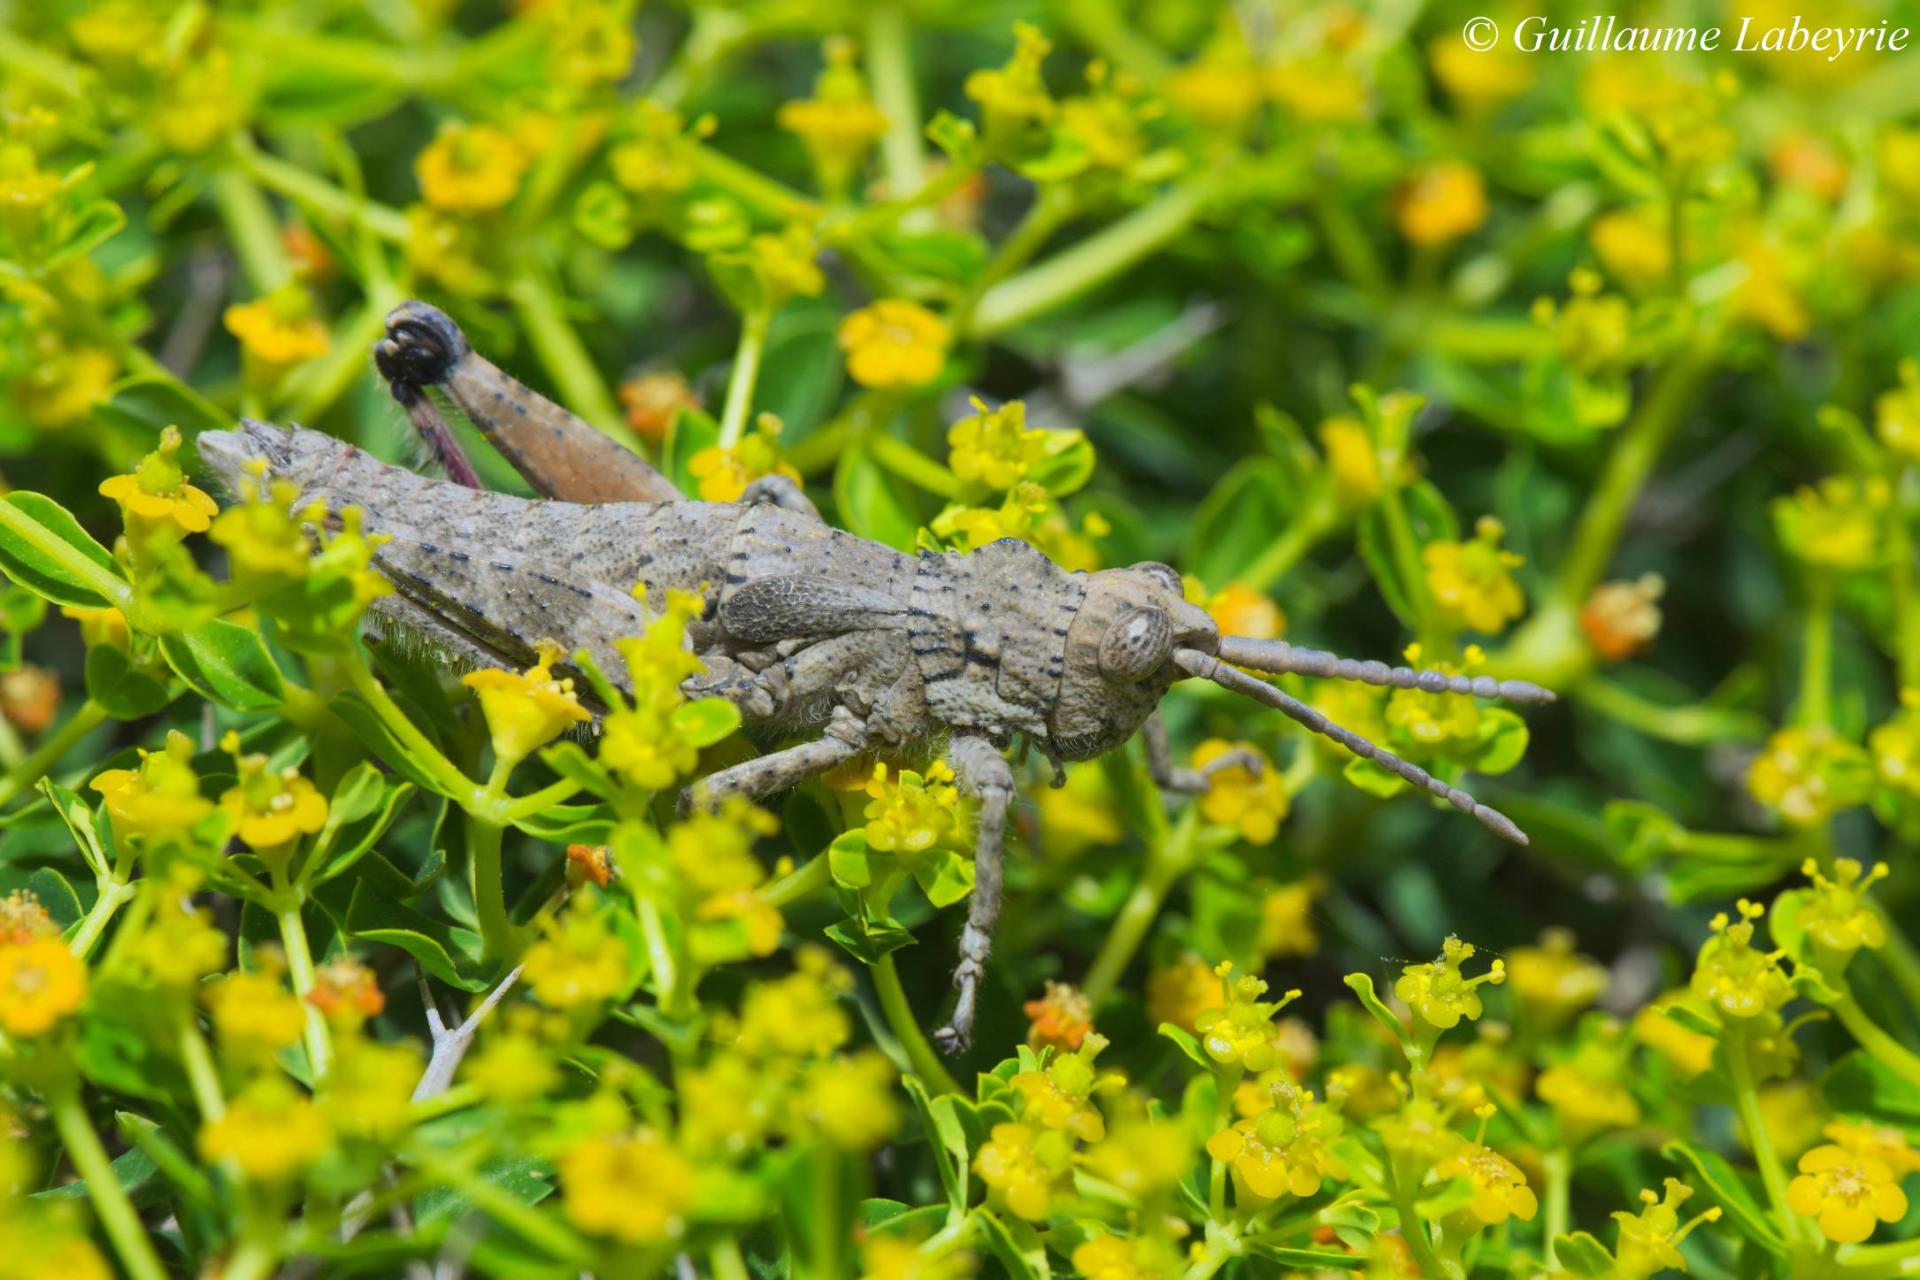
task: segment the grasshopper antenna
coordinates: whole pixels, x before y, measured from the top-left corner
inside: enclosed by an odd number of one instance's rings
[[[1529,838],[1513,821],[1495,809],[1477,802],[1471,795],[1436,778],[1423,769],[1396,756],[1334,722],[1296,698],[1241,671],[1219,657],[1182,647],[1171,655],[1176,666],[1186,673],[1275,708],[1311,731],[1326,736],[1361,758],[1371,760],[1412,784],[1426,790],[1479,821],[1492,832],[1514,843],[1527,846]]]
[[[1495,679],[1489,676],[1450,675],[1436,670],[1389,666],[1382,662],[1344,658],[1327,651],[1293,646],[1283,641],[1222,636],[1218,648],[1218,657],[1226,663],[1274,674],[1293,674],[1347,680],[1375,686],[1421,690],[1430,693],[1448,692],[1497,699],[1521,705],[1538,705],[1556,701],[1555,693],[1528,681]]]

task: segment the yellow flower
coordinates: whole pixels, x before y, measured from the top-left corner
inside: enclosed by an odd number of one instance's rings
[[[1875,402],[1875,423],[1877,434],[1889,450],[1909,461],[1920,460],[1920,363],[1908,358],[1899,367],[1901,385],[1880,395]]]
[[[1025,1121],[1045,1129],[1063,1131],[1084,1142],[1099,1142],[1105,1135],[1104,1119],[1090,1099],[1097,1082],[1094,1060],[1108,1042],[1100,1035],[1091,1035],[1077,1052],[1056,1055],[1044,1069],[1018,1072],[1009,1083],[1021,1099],[1020,1116]]]
[[[591,714],[579,704],[572,678],[555,679],[550,668],[563,655],[560,645],[545,638],[536,644],[536,665],[519,674],[497,669],[468,673],[461,682],[475,691],[488,727],[496,761],[509,768],[574,725],[591,721]]]
[[[632,1245],[659,1244],[679,1237],[686,1228],[686,1213],[693,1200],[694,1172],[692,1164],[663,1137],[645,1128],[629,1134],[600,1134],[580,1139],[562,1153],[556,1164],[566,1217],[581,1230]]]
[[[1666,589],[1664,579],[1656,574],[1647,574],[1634,581],[1609,582],[1598,586],[1589,597],[1580,614],[1581,628],[1598,657],[1609,662],[1621,661],[1644,649],[1657,635],[1662,622],[1662,615],[1657,603]]]
[[[828,40],[825,47],[826,65],[815,83],[814,98],[783,103],[775,116],[778,126],[799,136],[817,172],[821,187],[830,194],[844,193],[856,177],[872,146],[886,132],[887,120],[869,98],[866,82],[855,64],[855,46],[843,37]]]
[[[1425,246],[1441,245],[1471,233],[1487,219],[1488,203],[1484,185],[1477,169],[1459,162],[1440,162],[1418,169],[1403,183],[1395,199],[1395,216],[1402,235],[1415,244]]]
[[[77,622],[84,646],[89,649],[105,645],[125,651],[129,646],[131,635],[127,620],[118,608],[90,608],[63,606],[59,610],[62,616]]]
[[[969,1251],[959,1250],[933,1255],[922,1252],[919,1243],[905,1236],[868,1233],[860,1245],[862,1262],[858,1280],[962,1280],[974,1274],[976,1259]]]
[[[823,1060],[809,1068],[801,1084],[799,1106],[805,1120],[830,1142],[845,1151],[860,1153],[871,1152],[895,1135],[902,1116],[893,1091],[898,1074],[882,1052],[870,1047],[851,1055]]]
[[[244,1175],[258,1181],[272,1183],[287,1180],[318,1159],[331,1142],[324,1116],[313,1102],[278,1076],[264,1077],[232,1102],[222,1117],[206,1122],[200,1130],[198,1144],[201,1155],[210,1161],[232,1160]]]
[[[1377,719],[1382,729],[1389,726],[1401,736],[1424,748],[1438,748],[1450,741],[1470,742],[1476,738],[1481,724],[1481,704],[1469,696],[1445,692],[1435,693],[1415,688],[1401,688],[1386,693],[1384,717],[1366,710],[1379,695],[1347,693],[1343,700],[1336,694],[1319,694],[1315,703],[1323,708],[1350,704],[1360,712],[1360,720],[1338,720],[1357,733],[1366,733],[1358,724]],[[1447,674],[1461,674],[1481,664],[1486,659],[1477,645],[1468,647],[1464,662],[1458,665],[1443,661],[1427,664]],[[1417,643],[1408,646],[1404,653],[1409,665],[1422,666],[1422,647]]]
[[[964,81],[964,94],[981,105],[985,135],[991,143],[1017,146],[1023,144],[1033,130],[1052,121],[1057,107],[1046,87],[1041,68],[1052,45],[1038,29],[1025,22],[1014,23],[1016,46],[1011,59],[1001,68],[975,70]]]
[[[1231,583],[1217,593],[1209,593],[1199,579],[1188,576],[1182,580],[1187,601],[1207,611],[1223,634],[1259,639],[1279,639],[1285,634],[1286,620],[1278,605],[1268,596],[1242,583]]]
[[[1810,858],[1803,864],[1802,871],[1814,884],[1804,895],[1796,921],[1821,954],[1841,969],[1858,949],[1876,950],[1885,944],[1887,936],[1884,921],[1867,899],[1868,890],[1877,881],[1891,874],[1885,862],[1877,863],[1868,871],[1856,858],[1835,858],[1832,878],[1822,874],[1816,861]]]
[[[865,790],[872,800],[865,808],[867,842],[870,848],[881,851],[914,853],[931,849],[955,833],[958,825],[958,792],[952,769],[943,761],[934,761],[923,774],[904,769],[890,780],[886,763],[877,761]]]
[[[1044,1129],[1022,1123],[999,1123],[992,1128],[989,1140],[976,1152],[973,1168],[989,1189],[989,1199],[1027,1221],[1040,1221],[1051,1215],[1056,1199],[1070,1192],[1073,1139],[1064,1131]]]
[[[309,570],[313,547],[301,521],[290,509],[299,492],[290,482],[278,481],[264,488],[252,477],[242,483],[248,491],[240,504],[229,506],[213,523],[208,538],[227,551],[234,580],[264,588],[275,588],[300,578]],[[317,506],[311,514],[317,519],[321,513]]]
[[[175,455],[183,442],[178,427],[170,425],[163,430],[157,450],[148,453],[133,473],[111,477],[98,486],[98,492],[119,504],[128,523],[143,522],[150,527],[176,526],[186,533],[206,532],[219,508],[210,496],[187,482]]]
[[[1105,1139],[1082,1155],[1092,1173],[1144,1203],[1178,1186],[1194,1161],[1190,1135],[1178,1121],[1152,1115],[1144,1106],[1136,1106],[1118,1118]]]
[[[1897,1177],[1920,1171],[1920,1154],[1915,1151],[1902,1130],[1886,1125],[1878,1125],[1864,1121],[1837,1120],[1825,1126],[1823,1133],[1840,1147],[1855,1154],[1872,1157],[1885,1163]]]
[[[1365,77],[1337,53],[1328,52],[1277,62],[1267,68],[1264,79],[1267,92],[1296,119],[1311,122],[1355,122],[1367,119],[1371,106],[1369,85]]]
[[[1027,1044],[1037,1050],[1050,1047],[1068,1053],[1078,1050],[1093,1030],[1093,1009],[1090,1000],[1075,987],[1049,979],[1045,983],[1043,998],[1025,1002],[1023,1010],[1030,1023]]]
[[[849,374],[862,385],[880,389],[900,389],[922,386],[936,379],[943,366],[950,333],[945,322],[920,304],[902,299],[882,299],[845,317],[838,329],[838,343],[846,354]]]
[[[627,422],[642,439],[654,446],[664,442],[670,428],[683,409],[698,409],[702,402],[683,374],[671,369],[643,373],[620,384],[617,394]]]
[[[1431,962],[1406,966],[1394,989],[1397,997],[1411,1008],[1417,1020],[1439,1030],[1451,1029],[1463,1019],[1477,1020],[1483,1012],[1483,1005],[1477,988],[1483,984],[1499,985],[1506,979],[1505,961],[1495,958],[1486,974],[1467,979],[1462,972],[1462,965],[1476,954],[1476,948],[1452,935],[1444,940],[1442,955]]]
[[[1092,848],[1122,844],[1127,833],[1121,821],[1104,772],[1096,765],[1087,767],[1069,767],[1065,786],[1041,788],[1035,797],[1040,835],[1036,852],[1047,858],[1060,861],[1072,860]]]
[[[204,999],[211,1013],[223,1047],[247,1059],[262,1060],[298,1041],[305,1026],[306,1013],[300,1000],[282,984],[277,963],[262,970],[229,974],[205,989]]]
[[[348,1031],[355,1030],[385,1009],[385,998],[373,971],[349,955],[342,955],[318,967],[312,987],[306,997],[306,1002],[318,1010],[335,1026]]]
[[[1047,454],[1047,432],[1025,425],[1025,402],[1014,400],[990,411],[978,397],[971,400],[976,413],[955,423],[948,432],[951,468],[962,480],[979,481],[996,490],[1012,490]]]
[[[1665,279],[1670,271],[1671,251],[1664,215],[1648,205],[1611,211],[1596,218],[1589,228],[1588,237],[1596,255],[1607,272],[1628,290],[1645,290]]]
[[[27,943],[39,939],[56,937],[61,931],[36,895],[26,889],[17,889],[0,899],[0,948]]]
[[[299,283],[291,283],[249,303],[230,305],[223,314],[224,327],[239,341],[249,370],[262,381],[270,381],[293,365],[326,355],[332,346],[328,328],[314,312],[312,296]]]
[[[1335,493],[1343,505],[1356,508],[1370,504],[1383,490],[1383,480],[1378,455],[1371,436],[1360,420],[1337,415],[1323,421],[1318,432],[1328,471],[1333,480]]]
[[[98,402],[105,400],[119,372],[119,364],[111,353],[92,346],[67,346],[56,333],[37,334],[30,349],[31,362],[13,382],[12,392],[22,411],[35,425],[55,430],[83,420]],[[6,206],[7,194],[4,176],[0,176],[0,207]]]
[[[770,309],[779,307],[794,296],[815,297],[823,291],[826,277],[815,261],[820,247],[808,227],[795,223],[778,234],[764,233],[755,235],[748,241],[748,256],[756,270],[764,292],[764,303]]]
[[[1871,774],[1867,752],[1823,726],[1795,727],[1777,730],[1749,766],[1747,788],[1758,801],[1777,812],[1784,821],[1797,828],[1821,824],[1835,812],[1863,801],[1870,787]]]
[[[39,937],[0,948],[0,1029],[15,1038],[34,1038],[45,1034],[80,1008],[88,989],[87,969],[59,936]]]
[[[1147,1012],[1150,1023],[1174,1025],[1184,1031],[1195,1031],[1199,1016],[1220,1007],[1220,982],[1213,968],[1196,956],[1188,954],[1167,968],[1154,971],[1148,977],[1146,991]]]
[[[1567,1141],[1577,1143],[1594,1134],[1608,1129],[1629,1127],[1639,1120],[1641,1112],[1630,1091],[1614,1081],[1597,1079],[1583,1074],[1574,1066],[1560,1065],[1545,1070],[1535,1085],[1539,1098],[1553,1108]]]
[[[1797,1163],[1799,1174],[1788,1185],[1787,1202],[1794,1212],[1815,1219],[1822,1235],[1838,1244],[1862,1243],[1872,1235],[1878,1222],[1896,1223],[1906,1215],[1908,1202],[1892,1167],[1874,1155],[1836,1145],[1823,1145],[1806,1152]]]
[[[698,749],[675,733],[666,715],[650,707],[613,710],[603,719],[599,755],[600,762],[636,786],[650,790],[665,789],[693,770],[698,760]]]
[[[1283,776],[1252,743],[1210,739],[1196,747],[1192,762],[1197,769],[1235,750],[1250,752],[1262,762],[1257,774],[1242,763],[1232,765],[1209,774],[1207,787],[1196,800],[1206,821],[1237,829],[1244,840],[1260,846],[1273,842],[1290,806]]]
[[[1339,1132],[1339,1119],[1316,1105],[1312,1094],[1284,1084],[1276,1086],[1273,1094],[1279,1103],[1212,1135],[1205,1146],[1210,1157],[1228,1164],[1240,1193],[1268,1201],[1286,1193],[1302,1199],[1319,1193],[1323,1180],[1345,1178],[1345,1166],[1324,1143]]]
[[[1181,1261],[1169,1243],[1156,1237],[1129,1238],[1117,1235],[1097,1235],[1076,1246],[1070,1256],[1074,1271],[1085,1280],[1165,1280],[1181,1274]]]
[[[232,60],[225,49],[213,48],[193,62],[181,62],[167,68],[164,77],[165,90],[154,98],[153,124],[164,142],[175,151],[190,153],[205,151],[227,137],[245,121],[248,105],[235,80]]]
[[[1525,610],[1524,598],[1510,571],[1524,562],[1520,556],[1499,547],[1505,531],[1502,522],[1485,515],[1476,524],[1474,539],[1467,542],[1437,541],[1422,548],[1427,587],[1437,608],[1451,623],[1495,635]]]
[[[221,795],[220,806],[232,819],[234,835],[261,854],[289,844],[300,836],[317,833],[325,824],[329,807],[316,788],[291,765],[277,772],[270,771],[266,754],[241,754],[238,732],[230,729],[221,746],[234,757],[239,783]]]
[[[1552,927],[1542,932],[1538,946],[1516,948],[1506,957],[1508,982],[1517,1000],[1545,1026],[1557,1025],[1605,995],[1610,975],[1605,967],[1574,951],[1575,936],[1566,928]]]
[[[1920,799],[1920,690],[1908,689],[1901,692],[1902,710],[1871,731],[1868,737],[1868,746],[1880,782],[1910,797]]]
[[[562,915],[547,917],[542,923],[542,935],[525,953],[523,975],[534,995],[549,1008],[567,1010],[596,1005],[618,996],[628,986],[632,964],[626,943],[608,927],[605,916],[588,896],[576,896]]]
[[[684,122],[678,113],[648,100],[639,103],[636,121],[637,137],[613,148],[608,159],[616,182],[628,191],[647,197],[671,195],[691,186],[697,174],[683,137]]]
[[[803,946],[795,950],[797,971],[784,978],[751,984],[742,1005],[739,1047],[746,1052],[801,1057],[824,1057],[846,1044],[853,1027],[841,1000],[853,985],[847,973],[819,946]]]
[[[1443,1108],[1431,1095],[1429,1087],[1417,1079],[1411,1092],[1401,1085],[1398,1108],[1374,1121],[1372,1127],[1379,1134],[1389,1154],[1401,1160],[1422,1166],[1435,1166],[1464,1146],[1465,1139],[1450,1127],[1453,1106]]]
[[[192,768],[193,742],[177,730],[170,730],[163,750],[140,749],[140,764],[135,770],[105,770],[93,779],[89,788],[102,795],[117,837],[153,841],[182,835],[213,811],[214,806],[199,795],[199,779]]]
[[[1882,536],[1892,494],[1885,478],[1875,476],[1862,481],[1850,476],[1828,476],[1815,486],[1802,486],[1791,496],[1773,500],[1772,512],[1778,537],[1790,552],[1810,564],[1843,571],[1857,571],[1870,568],[1880,560],[1885,543]]]
[[[1314,905],[1327,886],[1320,876],[1310,876],[1301,880],[1269,889],[1261,896],[1259,933],[1256,945],[1261,955],[1269,959],[1312,955],[1318,950],[1319,942],[1313,919]]]
[[[1619,1242],[1616,1254],[1616,1274],[1623,1280],[1643,1280],[1663,1270],[1686,1270],[1686,1261],[1677,1247],[1699,1224],[1717,1222],[1723,1213],[1719,1207],[1712,1207],[1682,1224],[1679,1215],[1680,1206],[1693,1194],[1692,1189],[1672,1177],[1664,1181],[1665,1196],[1657,1198],[1651,1190],[1642,1190],[1639,1197],[1643,1206],[1637,1215],[1617,1210],[1612,1216],[1619,1224]]]
[[[1632,1025],[1634,1037],[1663,1056],[1687,1078],[1699,1075],[1710,1066],[1717,1042],[1714,1037],[1684,1025],[1668,1015],[1666,1009],[1687,1003],[1687,993],[1675,991],[1663,995],[1637,1012]]]
[[[1533,60],[1516,50],[1498,47],[1483,51],[1470,47],[1461,37],[1449,35],[1437,38],[1427,46],[1427,55],[1435,76],[1450,94],[1470,110],[1484,110],[1525,92],[1535,82]]]
[[[754,841],[779,831],[778,819],[737,795],[726,800],[720,809],[694,813],[673,826],[667,833],[667,851],[678,883],[692,902],[696,925],[691,944],[702,959],[737,959],[744,943],[745,954],[764,957],[777,949],[784,923],[779,911],[755,892],[766,877],[765,869],[753,852]]]
[[[417,155],[414,166],[423,198],[430,206],[447,212],[468,214],[488,212],[504,206],[516,195],[529,160],[511,135],[491,125],[450,122],[442,126],[433,141]]]
[[[1538,1200],[1519,1168],[1506,1158],[1478,1141],[1463,1144],[1436,1166],[1436,1174],[1442,1178],[1464,1177],[1474,1192],[1466,1208],[1483,1225],[1497,1225],[1512,1217],[1529,1223],[1538,1211]]]
[[[1205,128],[1228,134],[1238,134],[1260,106],[1267,91],[1284,98],[1289,89],[1281,75],[1272,77],[1264,84],[1260,68],[1254,62],[1238,24],[1230,20],[1224,22],[1197,58],[1175,69],[1162,84],[1167,99]]]
[[[771,475],[782,475],[798,483],[801,479],[800,473],[782,459],[777,445],[778,423],[768,415],[762,415],[757,428],[732,446],[709,446],[698,451],[688,463],[689,471],[698,481],[698,495],[703,501],[729,503],[737,501],[753,481]]]
[[[1218,976],[1222,1002],[1200,1014],[1193,1023],[1206,1056],[1223,1065],[1238,1065],[1250,1072],[1261,1072],[1272,1066],[1276,1059],[1274,1014],[1300,996],[1299,990],[1289,991],[1278,1001],[1264,1002],[1259,999],[1269,990],[1265,982],[1249,974],[1230,982],[1232,964],[1224,962],[1213,971]]]
[[[1694,995],[1710,1003],[1727,1018],[1746,1020],[1775,1012],[1793,996],[1789,979],[1780,966],[1778,954],[1761,953],[1753,947],[1754,921],[1764,914],[1763,908],[1743,898],[1737,904],[1740,920],[1732,922],[1725,912],[1717,914],[1710,923],[1712,934],[1699,952],[1690,986]]]
[[[484,229],[480,224],[436,210],[425,204],[414,204],[407,209],[408,234],[404,247],[406,261],[412,269],[456,294],[479,295],[491,291],[496,285],[495,276],[481,263],[489,243]]]
[[[538,1037],[539,1014],[529,1005],[510,1009],[505,1031],[486,1037],[478,1051],[465,1061],[460,1078],[478,1089],[485,1098],[510,1106],[527,1103],[545,1094],[559,1083],[560,1077],[554,1051]]]
[[[379,1142],[389,1141],[406,1131],[412,1122],[410,1096],[423,1068],[419,1052],[407,1043],[386,1044],[357,1036],[344,1040],[327,1075],[319,1104],[326,1120],[342,1135]]]
[[[630,7],[621,3],[570,3],[546,5],[537,11],[548,36],[545,64],[550,80],[559,84],[583,89],[620,80],[632,66],[635,49]]]

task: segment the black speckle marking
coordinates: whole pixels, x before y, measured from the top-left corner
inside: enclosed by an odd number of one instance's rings
[[[510,573],[514,571],[514,566],[506,562],[492,561],[489,566],[496,571],[506,573]]]

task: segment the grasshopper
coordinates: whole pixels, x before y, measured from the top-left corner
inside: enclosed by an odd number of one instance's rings
[[[591,654],[605,672],[622,672],[611,642],[639,631],[647,616],[632,587],[699,592],[707,608],[688,636],[705,668],[684,684],[689,696],[719,696],[736,703],[747,723],[771,726],[801,741],[706,776],[682,803],[771,794],[869,752],[943,750],[963,790],[978,800],[974,891],[959,942],[955,1007],[935,1039],[949,1053],[967,1046],[1001,900],[1003,840],[1015,779],[1005,754],[1017,742],[1040,751],[1063,782],[1062,762],[1093,759],[1142,734],[1153,778],[1167,791],[1203,791],[1210,771],[1176,768],[1157,706],[1175,682],[1196,677],[1268,706],[1471,815],[1500,836],[1523,845],[1528,838],[1504,815],[1339,725],[1246,669],[1543,704],[1554,695],[1531,683],[1400,667],[1220,632],[1210,615],[1185,600],[1180,575],[1160,562],[1070,574],[1028,544],[1007,538],[966,554],[909,554],[828,526],[791,481],[760,481],[734,504],[689,501],[651,464],[477,355],[454,323],[438,309],[413,301],[394,310],[373,355],[378,371],[452,481],[393,467],[322,433],[255,422],[199,437],[201,459],[232,492],[259,466],[332,511],[360,507],[367,531],[385,535],[376,564],[397,590],[377,603],[378,620],[423,635],[455,662],[473,666],[527,666],[541,640]],[[542,496],[531,500],[480,490],[428,390],[448,396]]]

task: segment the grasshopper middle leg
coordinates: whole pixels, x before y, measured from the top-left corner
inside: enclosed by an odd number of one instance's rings
[[[975,880],[967,922],[962,931],[954,983],[959,992],[950,1021],[934,1033],[935,1042],[945,1054],[963,1052],[970,1042],[976,1013],[978,993],[1000,911],[1003,887],[1003,847],[1007,811],[1014,792],[1011,768],[996,748],[984,738],[968,735],[954,738],[947,755],[962,785],[980,800],[975,853]]]

